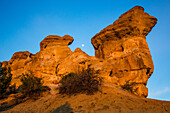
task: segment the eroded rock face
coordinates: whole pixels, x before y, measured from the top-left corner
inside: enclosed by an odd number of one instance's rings
[[[151,55],[146,41],[146,37],[145,37],[151,30],[155,25],[157,23],[157,19],[155,17],[151,16],[145,12],[143,8],[139,6],[136,6],[120,16],[118,20],[117,20],[112,24],[105,28],[100,32],[93,37],[91,41],[95,49],[95,56],[98,58],[104,59],[109,62],[106,62],[104,66],[108,71],[107,77],[110,71],[111,80],[115,82],[117,79],[117,84],[120,85],[124,85],[128,81],[131,83],[135,82],[135,83],[139,84],[137,85],[139,90],[142,86],[143,87],[147,84],[148,77],[149,78],[153,72],[154,68]],[[138,95],[143,95],[147,96],[146,93],[147,88],[142,88],[145,90],[138,91],[137,89]]]
[[[72,37],[68,35],[66,35],[62,37],[55,35],[50,35],[46,37],[40,44],[40,50],[42,50],[48,47],[63,46],[67,46],[71,44],[72,44],[73,40],[74,41],[73,37]]]
[[[50,75],[56,75],[55,72],[56,67],[60,61],[61,61],[67,57],[68,55],[72,53],[72,52],[68,46],[69,45],[75,40],[71,37],[72,36],[66,35],[62,37],[55,35],[48,35],[40,44],[40,52],[39,52],[34,56],[37,56],[33,58],[33,63],[32,61],[33,66],[39,67],[40,68],[36,68],[36,72],[47,74],[47,76]]]
[[[72,37],[68,35],[62,37],[55,35],[50,35],[45,38],[40,44],[40,50],[37,54],[32,54],[27,51],[25,52],[19,52],[15,53],[9,62],[3,62],[3,65],[9,66],[12,68],[12,72],[13,76],[12,83],[16,83],[19,87],[20,84],[19,75],[26,72],[31,71],[37,76],[43,78],[45,85],[56,83],[61,79],[61,77],[71,72],[75,72],[79,71],[83,68],[93,68],[97,74],[102,77],[104,84],[112,84],[122,86],[128,83],[133,85],[132,89],[136,95],[147,97],[148,91],[146,85],[149,78],[153,72],[154,68],[151,55],[146,41],[146,36],[151,30],[157,22],[156,18],[146,13],[142,7],[136,6],[120,16],[114,23],[105,28],[100,32],[94,36],[91,40],[95,50],[95,57],[89,56],[78,47],[73,53],[68,46],[75,40]]]
[[[77,72],[82,70],[83,69],[87,69],[88,67],[97,69],[98,68],[100,68],[100,69],[98,69],[99,71],[101,69],[102,66],[99,66],[102,64],[100,63],[104,61],[102,60],[100,60],[95,57],[90,56],[88,55],[79,48],[77,48],[73,53],[66,58],[58,65],[56,69],[57,69],[56,72],[58,76],[62,76],[72,72]]]
[[[157,19],[155,17],[151,16],[145,12],[143,8],[139,6],[135,6],[135,7],[131,9],[125,13],[120,16],[118,20],[117,20],[112,24],[105,28],[100,32],[94,36],[91,40],[92,43],[95,49],[95,53],[96,57],[100,58],[107,59],[113,55],[112,53],[116,53],[114,55],[118,55],[120,56],[122,52],[127,50],[128,49],[130,50],[134,48],[143,48],[148,49],[147,42],[146,44],[145,37],[151,30],[155,25],[157,23]],[[127,41],[129,42],[125,43],[123,43]],[[134,45],[132,45],[128,44],[130,43]]]
[[[18,87],[21,83],[20,82],[20,75],[22,75],[22,73],[29,73],[29,71],[32,71],[36,76],[41,77],[43,78],[44,82],[44,84],[49,84],[59,79],[58,78],[56,75],[56,67],[59,63],[61,61],[67,57],[68,55],[72,53],[72,52],[68,46],[69,45],[75,40],[71,37],[72,36],[66,35],[62,37],[55,35],[48,35],[40,44],[40,50],[38,53],[34,54],[31,53],[27,51],[23,52],[17,52],[14,54],[9,62],[4,62],[3,64],[11,67],[13,76],[12,83],[13,85],[15,82]]]

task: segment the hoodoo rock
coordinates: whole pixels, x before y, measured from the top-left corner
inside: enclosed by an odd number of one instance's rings
[[[68,46],[69,45],[75,40],[71,37],[72,36],[66,35],[62,37],[55,35],[48,35],[40,44],[40,52],[36,53],[35,56],[32,60],[32,62],[29,67],[34,67],[31,69],[29,69],[33,72],[38,76],[42,77],[45,83],[45,84],[49,84],[53,83],[53,82],[58,80],[58,76],[56,76],[56,66],[64,59],[69,55],[72,53],[72,52]]]
[[[48,47],[55,46],[67,46],[71,44],[72,44],[73,40],[74,41],[73,37],[72,37],[68,35],[66,35],[62,37],[55,35],[50,35],[46,37],[40,44],[40,49],[42,50]]]
[[[61,77],[71,72],[75,72],[79,71],[83,68],[93,68],[96,73],[103,78],[104,85],[112,84],[111,85],[123,86],[127,84],[132,86],[133,93],[137,95],[146,97],[148,95],[147,82],[153,72],[154,67],[151,55],[146,40],[146,35],[150,32],[157,22],[157,19],[145,12],[143,8],[139,6],[136,6],[123,14],[112,24],[102,30],[94,36],[91,40],[91,42],[95,50],[95,57],[89,56],[78,47],[73,53],[68,46],[75,40],[72,37],[68,35],[62,37],[55,35],[50,35],[45,38],[40,44],[40,50],[37,54],[32,54],[28,52],[19,52],[15,53],[9,62],[3,62],[3,65],[10,66],[12,70],[13,78],[12,83],[16,83],[18,86],[20,85],[19,78],[21,74],[26,72],[32,71],[35,75],[43,78],[45,85],[56,83],[61,79]]]
[[[139,6],[136,6],[120,16],[118,20],[117,20],[112,24],[105,28],[91,39],[93,45],[95,49],[95,56],[98,58],[104,59],[107,61],[104,66],[107,71],[110,67],[110,75],[115,83],[116,79],[117,80],[117,84],[120,85],[124,85],[128,82],[132,84],[133,83],[135,83],[135,89],[139,96],[140,95],[147,96],[147,89],[148,88],[144,87],[147,83],[148,78],[150,77],[153,72],[154,68],[151,55],[146,41],[146,37],[145,37],[151,30],[155,25],[157,23],[157,19],[155,17],[151,16],[145,12],[143,8]],[[139,91],[141,88],[141,86],[143,90]]]

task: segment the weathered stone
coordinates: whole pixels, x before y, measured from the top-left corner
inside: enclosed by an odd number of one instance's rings
[[[57,75],[62,76],[63,76],[71,72],[77,72],[82,70],[83,69],[87,69],[90,65],[91,69],[93,67],[94,69],[94,66],[99,64],[99,60],[94,57],[88,55],[79,48],[77,48],[73,53],[66,58],[57,66],[57,70],[56,71]]]
[[[103,74],[108,80],[110,82],[117,81],[116,84],[121,85],[123,85],[128,81],[140,84],[144,84],[141,86],[144,87],[147,83],[148,78],[150,77],[153,72],[154,68],[152,58],[146,41],[146,37],[145,37],[151,30],[155,25],[157,23],[157,19],[155,17],[151,16],[145,12],[143,8],[139,6],[136,6],[120,16],[118,20],[117,20],[112,24],[105,28],[91,39],[91,41],[95,49],[95,55],[97,58],[101,58],[106,60],[108,62],[105,62],[103,70]],[[139,95],[143,95],[148,91],[143,91],[147,89],[146,88],[142,88],[143,90],[138,90]],[[109,77],[113,77],[109,79],[108,79],[108,75],[110,75]]]
[[[60,61],[67,57],[68,55],[72,53],[72,52],[68,46],[69,45],[73,42],[74,39],[71,36],[67,35],[66,35],[62,37],[55,35],[48,35],[40,44],[40,51],[34,55],[27,51],[23,52],[15,52],[8,64],[4,62],[3,64],[6,64],[6,66],[10,66],[12,70],[13,77],[12,84],[16,83],[17,87],[18,86],[21,84],[20,81],[20,75],[22,75],[22,73],[29,73],[29,71],[32,71],[36,76],[41,77],[43,78],[44,82],[44,84],[48,84],[56,80],[57,79],[58,81],[58,78],[55,73],[56,67]]]
[[[100,32],[94,36],[91,40],[92,43],[95,49],[95,53],[96,57],[101,58],[108,59],[108,58],[112,53],[116,53],[116,55],[121,55],[122,52],[127,50],[124,50],[129,46],[126,46],[126,48],[123,45],[124,41],[127,41],[131,39],[131,42],[132,40],[134,44],[130,45],[129,49],[133,48],[133,46],[138,48],[142,48],[143,46],[146,48],[148,48],[146,43],[142,41],[138,41],[138,39],[133,39],[135,38],[139,38],[145,40],[145,37],[151,30],[155,25],[157,23],[157,19],[155,17],[151,16],[145,12],[143,8],[139,6],[135,6],[135,7],[131,9],[125,13],[120,16],[118,20],[117,20],[112,24],[105,28]]]
[[[55,46],[67,46],[71,44],[72,44],[73,40],[74,41],[73,37],[72,37],[68,35],[66,35],[62,37],[55,35],[50,35],[46,37],[40,44],[40,49],[42,50],[48,47]]]
[[[122,86],[129,82],[130,84],[134,84],[133,89],[134,94],[146,97],[148,93],[148,90],[146,86],[149,78],[153,72],[154,68],[152,59],[146,40],[146,36],[151,30],[157,22],[156,18],[144,12],[143,8],[139,6],[136,6],[120,16],[114,23],[105,28],[100,32],[94,36],[91,40],[95,50],[95,57],[89,56],[78,47],[73,53],[68,46],[75,40],[72,37],[68,35],[62,37],[55,35],[50,35],[45,38],[40,44],[40,50],[37,54],[32,54],[27,51],[25,52],[18,52],[14,54],[9,62],[2,62],[3,66],[11,66],[13,76],[12,83],[16,83],[18,87],[20,84],[19,76],[23,73],[31,71],[37,76],[43,78],[45,86],[54,83],[58,83],[61,78],[62,77],[71,72],[77,72],[83,70],[81,69],[93,68],[96,73],[103,78],[104,84],[112,84]]]
[[[147,97],[148,95],[148,88],[143,84],[136,84],[138,85],[134,85],[133,89],[133,93],[136,95],[144,97]]]

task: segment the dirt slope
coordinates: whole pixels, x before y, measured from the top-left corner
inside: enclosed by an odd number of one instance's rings
[[[114,86],[112,87],[105,86],[101,88],[101,92],[98,92],[93,95],[88,95],[82,94],[71,96],[62,95],[58,94],[52,95],[50,94],[35,101],[31,100],[29,100],[23,103],[17,105],[5,111],[2,111],[2,113],[52,113],[50,112],[57,113],[72,113],[70,112],[79,113],[170,113],[170,102],[168,101],[162,101],[150,99],[145,98],[136,96],[128,92]]]

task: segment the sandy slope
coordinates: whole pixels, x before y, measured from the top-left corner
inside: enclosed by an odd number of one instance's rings
[[[102,92],[98,92],[93,95],[89,95],[81,94],[74,96],[68,97],[70,96],[65,96],[58,94],[54,95],[50,95],[50,94],[35,101],[31,100],[29,100],[23,103],[17,105],[7,110],[2,112],[3,113],[52,113],[50,112],[57,113],[68,113],[72,112],[77,113],[170,113],[170,102],[168,101],[162,101],[144,98],[133,95],[128,92],[115,87],[109,87],[105,86],[101,88]]]

